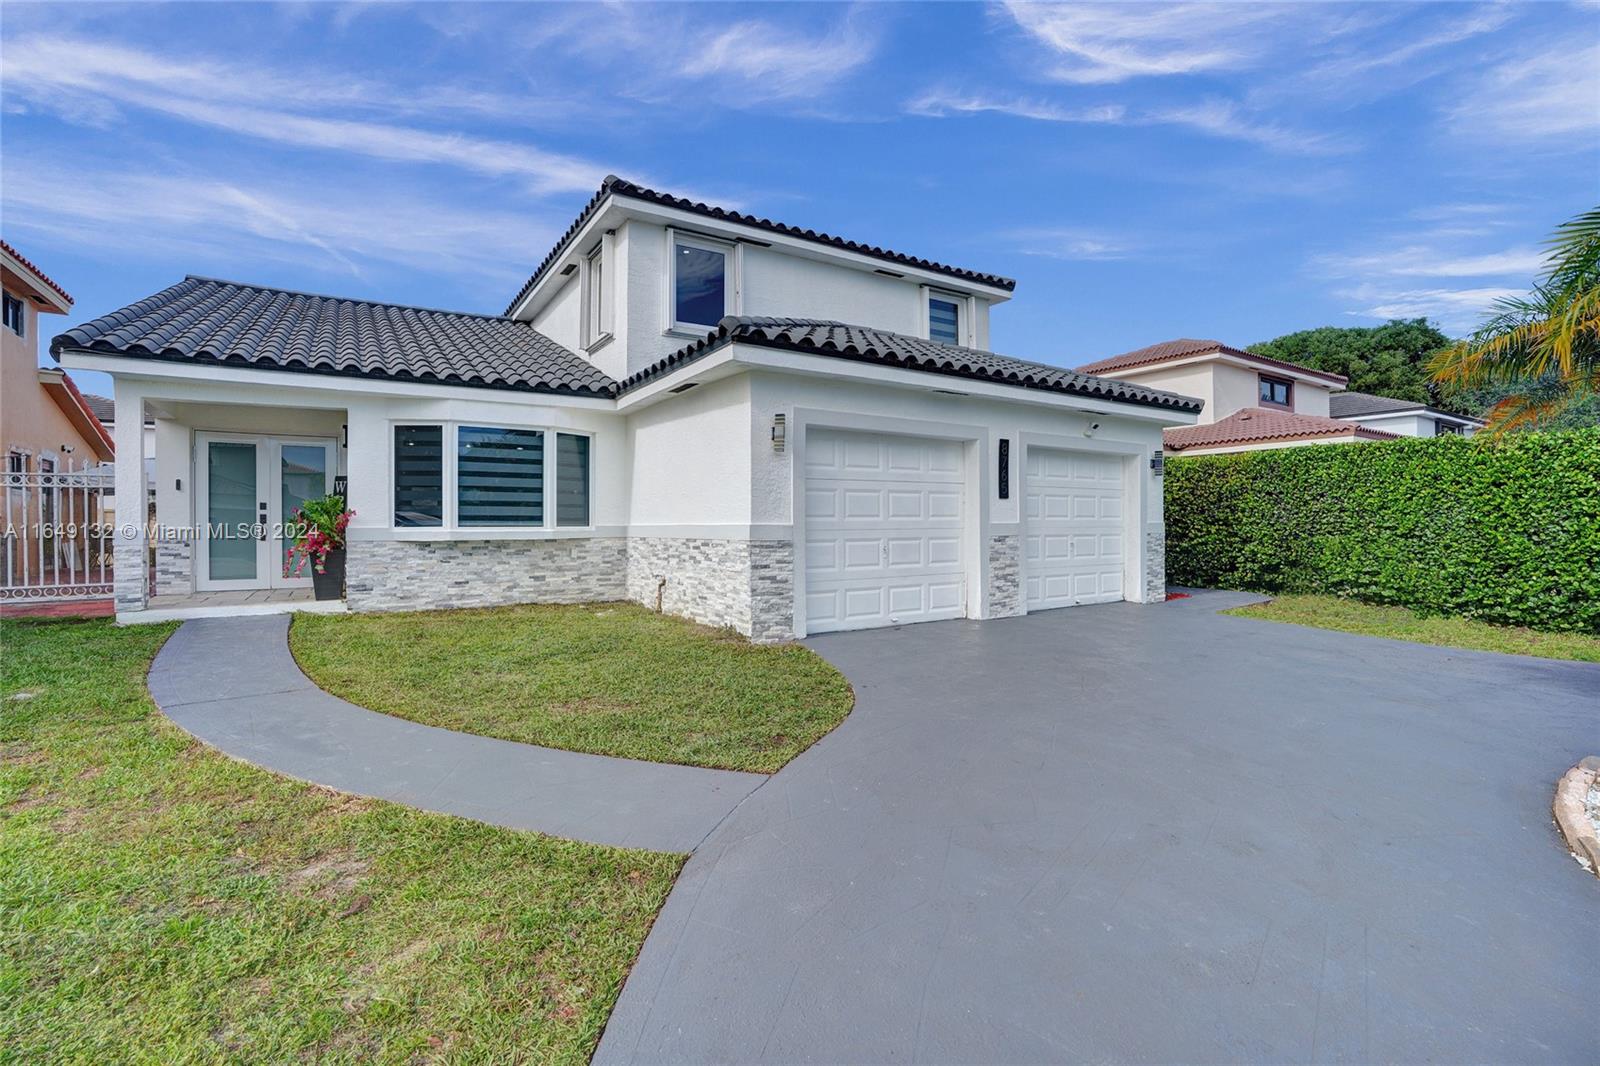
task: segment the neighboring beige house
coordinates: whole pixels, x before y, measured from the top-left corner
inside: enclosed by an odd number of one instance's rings
[[[1204,399],[1205,405],[1197,425],[1170,428],[1164,431],[1164,448],[1185,455],[1242,451],[1307,445],[1395,439],[1395,433],[1330,416],[1330,397],[1347,385],[1346,377],[1264,357],[1213,340],[1175,339],[1081,366],[1081,372]]]
[[[1402,436],[1425,437],[1444,435],[1473,436],[1485,423],[1480,419],[1430,407],[1422,403],[1351,391],[1335,393],[1330,399],[1330,413],[1334,418],[1362,424],[1370,428]]]
[[[53,472],[113,460],[113,441],[64,370],[38,366],[39,313],[67,314],[73,303],[68,293],[8,244],[0,240],[0,278],[3,282],[4,316],[0,336],[0,445],[5,451],[7,473]]]

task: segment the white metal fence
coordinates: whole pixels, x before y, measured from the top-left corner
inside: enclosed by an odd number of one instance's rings
[[[101,598],[113,595],[112,550],[114,532],[111,499],[114,488],[114,471],[110,465],[84,465],[77,469],[4,472],[3,566],[0,602]]]

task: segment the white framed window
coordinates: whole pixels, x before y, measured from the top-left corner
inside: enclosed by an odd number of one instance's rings
[[[396,529],[434,528],[442,533],[582,528],[591,526],[592,436],[583,432],[542,428],[435,422],[393,424],[392,523]]]
[[[736,312],[736,268],[737,246],[669,230],[670,265],[667,294],[669,327],[674,331],[703,332],[716,326],[724,316]]]
[[[585,258],[585,307],[584,344],[589,348],[611,338],[611,331],[609,327],[606,258],[605,252],[607,241],[603,239]]]

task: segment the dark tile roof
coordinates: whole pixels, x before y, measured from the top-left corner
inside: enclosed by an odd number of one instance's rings
[[[1215,422],[1192,426],[1170,428],[1164,431],[1164,443],[1169,450],[1180,451],[1189,448],[1244,444],[1261,444],[1321,438],[1349,437],[1356,440],[1396,440],[1396,435],[1338,419],[1280,411],[1259,407],[1247,407]]]
[[[1230,346],[1215,340],[1182,338],[1163,342],[1079,366],[1080,371],[1093,374],[1109,374],[1122,370],[1153,365],[1167,361],[1216,352],[1325,379],[1341,386],[1348,380],[1343,376],[1275,359]]]
[[[1015,289],[1015,280],[1003,276],[969,270],[846,239],[695,201],[647,188],[608,174],[598,190],[507,307],[506,314],[510,314],[565,253],[580,230],[610,196],[620,196],[696,214],[705,217],[805,240],[899,265],[912,267],[1009,291]]]
[[[72,349],[188,363],[200,363],[602,397],[613,396],[616,383],[585,360],[522,322],[504,318],[337,298],[192,276],[164,291],[54,337],[51,355]]]
[[[21,253],[8,242],[0,239],[0,246],[23,266],[33,273],[46,285],[57,294],[68,304],[73,304],[73,299],[67,291],[45,273],[35,264]]]
[[[623,381],[620,390],[626,392],[733,342],[867,362],[957,377],[1190,412],[1200,412],[1202,401],[1168,392],[1065,369],[882,330],[823,320],[728,316],[713,332]]]
[[[89,409],[101,423],[114,423],[114,401],[110,398],[95,394],[83,393],[82,397]]]
[[[1330,414],[1336,418],[1414,410],[1426,410],[1426,405],[1415,401],[1408,401],[1357,392],[1346,391],[1332,394],[1330,398]]]

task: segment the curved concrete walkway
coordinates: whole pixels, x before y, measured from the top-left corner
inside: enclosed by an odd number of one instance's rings
[[[735,807],[767,779],[762,775],[583,754],[439,729],[361,708],[323,691],[301,672],[288,649],[286,615],[188,621],[172,636],[151,666],[148,688],[165,714],[192,735],[232,756],[275,771],[337,789],[494,824],[602,844],[675,852],[692,851]]]

